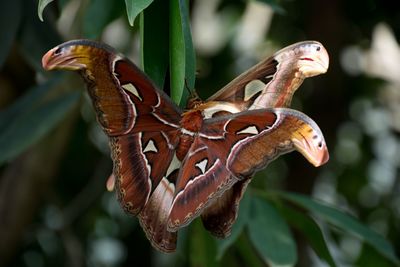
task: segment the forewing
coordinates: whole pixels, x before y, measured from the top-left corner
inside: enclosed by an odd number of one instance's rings
[[[176,186],[176,194],[171,209],[168,226],[169,230],[174,231],[188,224],[195,218],[205,209],[214,204],[217,199],[227,190],[231,188],[240,179],[231,173],[227,167],[227,161],[233,145],[247,136],[246,130],[249,126],[248,124],[252,119],[252,112],[242,112],[234,114],[206,120],[204,122],[201,130],[190,149],[185,158],[178,176]],[[270,127],[275,123],[276,117],[274,113],[263,113],[263,127]],[[226,127],[230,125],[233,121],[237,121],[243,129],[242,133],[232,134],[226,131]],[[243,114],[248,114],[243,122]]]
[[[52,49],[45,54],[42,59],[43,67],[47,70],[57,69],[78,71],[84,79],[87,85],[89,94],[95,108],[97,119],[108,136],[117,136],[133,132],[160,130],[168,131],[169,127],[178,128],[181,112],[162,91],[158,90],[146,75],[129,60],[107,45],[87,40],[74,40],[62,44]]]
[[[244,103],[247,108],[254,109],[272,107],[285,107],[289,106],[294,92],[302,83],[305,78],[315,76],[326,72],[329,64],[329,57],[325,49],[319,42],[313,41],[306,41],[297,43],[284,48],[273,55],[273,56],[266,59],[239,76],[207,100],[212,101],[222,101]]]
[[[317,125],[309,118],[301,112],[283,108],[281,109],[266,109],[247,111],[211,119],[204,121],[201,131],[192,146],[184,161],[176,183],[176,194],[171,209],[168,227],[172,232],[186,225],[217,200],[224,192],[232,187],[236,182],[248,179],[258,170],[264,168],[270,162],[280,155],[296,149],[300,151],[307,149],[311,142],[315,142],[317,148],[311,156],[316,164],[321,164],[327,160],[327,150],[322,135]],[[238,195],[226,198],[233,203],[240,200],[243,188],[238,187]],[[219,236],[218,232],[229,233],[229,227],[224,230],[211,230],[215,234]],[[229,218],[236,217],[235,211],[226,216]],[[309,136],[311,132],[320,134],[320,136]],[[216,228],[211,226],[206,228]]]
[[[303,154],[308,160],[316,166],[324,164],[328,159],[328,151],[322,133],[316,123],[306,115],[298,111],[284,108],[278,108],[274,109],[263,109],[238,113],[233,115],[231,120],[225,125],[226,136],[231,136],[231,140],[235,140],[228,155],[226,165],[230,172],[237,177],[241,177],[245,178],[251,176],[258,170],[266,167],[266,165],[277,157],[285,153],[296,150]],[[272,125],[271,123],[271,115],[275,118]]]
[[[142,71],[126,58],[116,52],[111,48],[103,44],[86,40],[74,40],[60,45],[46,53],[42,60],[44,68],[48,70],[57,69],[62,69],[78,71],[83,77],[88,87],[88,91],[94,106],[97,118],[104,131],[110,138],[116,186],[120,202],[126,211],[136,215],[143,207],[149,198],[151,193],[157,186],[171,162],[173,157],[173,152],[179,140],[177,134],[181,112],[162,91],[158,90]]]

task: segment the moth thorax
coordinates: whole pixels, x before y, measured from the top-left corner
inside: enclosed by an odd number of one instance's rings
[[[183,132],[190,132],[194,134],[195,133],[199,132],[202,126],[203,120],[203,116],[201,111],[199,110],[192,110],[182,114],[182,118],[180,122],[181,126]]]
[[[187,153],[193,142],[194,138],[194,137],[187,134],[182,134],[180,137],[179,143],[176,149],[176,155],[178,159],[178,160],[183,161]]]

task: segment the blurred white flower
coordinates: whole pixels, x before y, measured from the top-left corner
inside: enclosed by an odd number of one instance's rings
[[[400,48],[397,42],[393,32],[387,24],[383,23],[379,23],[379,24],[375,26],[372,36],[372,44],[370,50],[366,54],[365,70],[366,74],[373,76],[379,77],[391,82],[395,83],[400,84]]]

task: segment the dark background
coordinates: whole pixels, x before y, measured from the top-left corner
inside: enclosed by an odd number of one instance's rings
[[[210,30],[215,30],[200,17],[205,12],[200,1],[191,1],[191,17],[199,23],[193,30],[194,43],[197,48],[197,73],[196,89],[202,97],[206,98],[248,67],[286,45],[303,40],[319,40],[330,54],[330,67],[327,74],[306,80],[295,96],[292,106],[303,111],[316,121],[324,133],[330,152],[330,160],[324,167],[314,168],[296,152],[280,158],[259,174],[252,183],[272,190],[279,189],[307,194],[332,204],[352,214],[369,227],[386,237],[400,254],[400,185],[398,177],[400,161],[400,48],[397,41],[400,33],[400,10],[394,1],[301,1],[274,1],[270,25],[262,32],[260,41],[249,47],[239,45],[238,38],[243,16],[249,1],[219,1],[211,16],[223,30],[213,34]],[[105,190],[105,182],[112,169],[106,139],[97,125],[88,99],[85,95],[78,104],[71,106],[59,122],[37,140],[0,166],[0,266],[48,266],[195,266],[188,255],[190,248],[190,237],[181,239],[179,252],[172,256],[161,255],[152,249],[136,220],[123,214],[113,194]],[[82,37],[102,40],[111,44],[138,63],[139,57],[138,26],[128,26],[124,1],[54,1],[44,11],[44,22],[38,21],[36,1],[20,0],[16,1],[0,1],[0,113],[21,98],[32,88],[57,75],[42,71],[40,60],[43,53],[63,41]],[[389,262],[358,238],[336,232],[325,231],[326,239],[338,266],[393,266]],[[300,253],[298,266],[325,266],[307,246],[306,242],[294,232]],[[56,84],[53,94],[60,95],[70,90],[84,88],[82,81],[75,75],[67,74],[63,84]],[[250,265],[233,247],[226,253],[220,264],[234,263],[238,266]],[[19,118],[8,112],[0,125],[2,133]],[[209,37],[209,47],[195,44],[205,36]],[[191,226],[188,233],[194,230],[207,234],[197,226]],[[1,144],[7,144],[4,135],[0,135]],[[222,41],[217,46],[212,42],[221,37]],[[29,122],[23,132],[29,135]],[[209,0],[206,5],[212,6],[213,1]]]

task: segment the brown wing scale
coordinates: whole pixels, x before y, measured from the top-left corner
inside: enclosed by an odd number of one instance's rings
[[[306,151],[307,157],[317,165],[326,162],[328,156],[324,139],[314,139],[322,135],[317,125],[308,117],[300,112],[284,108],[276,109],[262,109],[242,112],[210,119],[204,120],[201,128],[183,162],[177,179],[175,195],[169,215],[168,230],[175,231],[189,223],[217,200],[221,195],[232,187],[236,182],[246,180],[258,170],[265,167],[278,156],[296,149],[301,152]],[[241,195],[242,189],[237,187],[236,194]],[[309,145],[318,147],[310,152]],[[243,187],[247,183],[242,183]]]
[[[302,83],[305,78],[315,76],[326,72],[329,65],[329,57],[325,48],[319,42],[313,41],[305,41],[288,46],[275,53],[273,56],[266,59],[239,76],[215,94],[211,96],[204,106],[206,110],[212,110],[214,115],[219,110],[214,106],[208,107],[212,101],[222,101],[236,103],[237,112],[232,108],[224,108],[224,113],[228,112],[232,113],[239,112],[246,109],[253,109],[273,107],[286,107],[290,105],[293,94]],[[237,217],[239,203],[251,177],[249,177],[246,183],[244,181],[236,184],[222,196],[214,207],[212,206],[202,213],[203,226],[217,237],[223,238],[229,235],[233,224]],[[312,164],[316,165],[316,162],[311,160]],[[219,221],[222,225],[217,225]],[[303,150],[302,154],[307,153]]]
[[[111,48],[105,45],[85,40],[74,40],[60,45],[47,52],[43,59],[43,65],[46,70],[63,69],[79,71],[88,85],[88,90],[96,111],[97,118],[106,134],[110,137],[110,143],[114,165],[114,173],[119,200],[126,211],[136,215],[143,207],[149,198],[152,191],[162,178],[160,173],[165,167],[161,167],[160,160],[155,159],[151,152],[145,150],[149,145],[149,140],[153,140],[153,149],[155,145],[165,156],[164,163],[168,166],[167,160],[172,159],[171,154],[177,144],[177,134],[181,112],[162,91],[158,90],[142,71],[141,71],[130,61],[117,53]],[[175,140],[167,140],[161,136],[159,132],[163,132],[172,137],[175,136]],[[156,169],[152,166],[158,166],[161,170]]]
[[[138,216],[145,233],[153,246],[161,251],[170,252],[175,250],[178,229],[188,224],[200,214],[207,229],[217,236],[224,237],[228,234],[237,215],[238,204],[251,177],[258,169],[263,168],[277,156],[295,149],[302,153],[310,162],[317,166],[328,160],[326,146],[319,128],[310,118],[299,112],[286,109],[264,109],[269,105],[276,107],[290,103],[291,96],[303,79],[323,72],[327,67],[325,57],[308,53],[318,51],[314,43],[297,44],[280,52],[235,80],[207,102],[184,113],[131,62],[106,45],[86,40],[77,40],[64,43],[49,51],[43,58],[44,69],[62,69],[79,71],[86,81],[99,123],[110,139],[114,169],[107,185],[110,189],[114,180],[119,200],[125,211]],[[313,62],[310,66],[303,63],[294,65],[296,61]],[[315,62],[319,62],[320,68],[315,67]],[[257,110],[263,104],[263,109]]]

